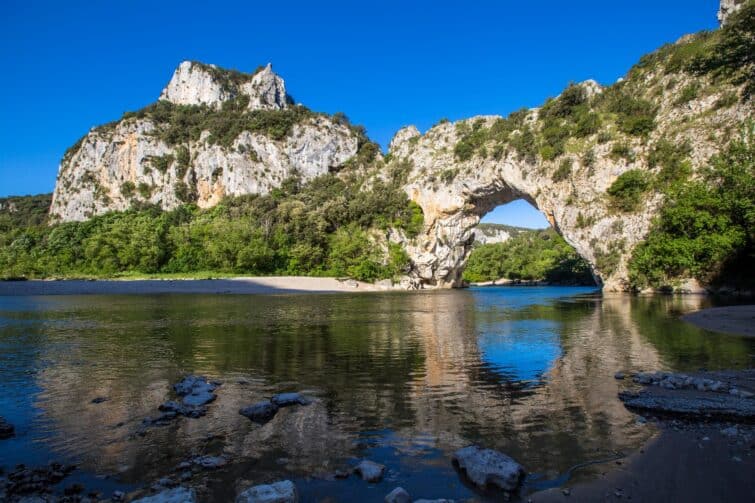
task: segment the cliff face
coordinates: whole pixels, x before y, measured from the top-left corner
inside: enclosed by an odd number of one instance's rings
[[[541,210],[556,230],[591,264],[597,282],[612,291],[628,289],[628,262],[636,245],[644,240],[671,184],[695,176],[744,128],[753,128],[752,23],[755,5],[724,1],[721,6],[723,30],[685,37],[644,58],[619,82],[606,88],[590,80],[570,87],[540,108],[515,112],[508,117],[480,116],[452,123],[444,120],[423,134],[413,125],[399,131],[390,143],[389,156],[364,159],[357,155],[364,134],[338,120],[290,103],[283,80],[267,66],[250,75],[193,62],[182,62],[157,103],[115,122],[93,129],[63,156],[50,212],[53,221],[84,220],[98,214],[149,203],[170,209],[188,201],[209,208],[228,196],[269,193],[293,175],[305,182],[333,170],[357,168],[366,190],[387,173],[403,172],[404,191],[424,212],[424,229],[411,240],[398,230],[389,231],[389,239],[402,245],[412,261],[405,283],[417,287],[458,287],[481,217],[499,205],[523,198]]]
[[[253,74],[244,74],[194,62],[182,62],[161,94],[159,102],[142,111],[124,116],[120,121],[93,129],[76,145],[69,150],[61,163],[50,213],[53,221],[83,220],[113,210],[124,210],[140,203],[152,203],[169,210],[185,202],[195,202],[201,207],[213,206],[226,196],[268,193],[288,177],[298,174],[304,182],[339,167],[357,153],[358,137],[353,131],[327,117],[290,104],[283,79],[274,73],[269,65]],[[247,125],[237,131],[228,131],[238,121]]]

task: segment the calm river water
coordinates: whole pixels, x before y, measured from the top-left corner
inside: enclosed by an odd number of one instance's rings
[[[616,397],[622,383],[613,378],[615,371],[713,369],[752,366],[755,359],[755,341],[706,332],[677,320],[681,313],[706,306],[709,301],[696,297],[602,297],[589,288],[503,287],[418,293],[240,296],[228,295],[82,296],[0,297],[0,414],[16,426],[17,437],[0,441],[0,466],[7,471],[20,462],[33,467],[55,460],[80,466],[60,487],[79,481],[104,493],[144,486],[174,472],[179,463],[191,455],[223,453],[232,461],[226,468],[201,475],[207,501],[227,501],[248,485],[288,478],[295,481],[304,500],[378,501],[399,484],[415,497],[450,498],[486,497],[462,482],[449,461],[454,449],[473,443],[501,450],[518,460],[530,473],[524,493],[559,483],[570,466],[635,449],[653,433],[653,426],[639,424]],[[157,415],[157,407],[170,397],[170,385],[191,372],[224,382],[205,418],[180,419],[167,426],[149,429],[144,437],[137,434],[144,417]],[[261,427],[238,414],[238,409],[280,391],[303,391],[318,400],[310,406],[283,408],[273,420]],[[353,465],[361,457],[386,464],[388,476],[376,485],[356,479],[333,480],[334,471]],[[589,477],[588,470],[579,470],[573,477]],[[104,403],[91,403],[96,397],[108,397]]]

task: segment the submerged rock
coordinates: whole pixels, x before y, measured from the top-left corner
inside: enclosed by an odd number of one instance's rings
[[[229,462],[226,458],[222,456],[199,456],[191,460],[191,464],[208,470],[212,469],[216,469],[224,466]]]
[[[384,499],[385,503],[411,503],[412,500],[408,492],[401,487],[397,487],[387,495],[386,495]]]
[[[489,485],[494,485],[507,492],[513,492],[517,490],[525,474],[523,467],[507,455],[490,449],[484,449],[477,446],[469,446],[456,451],[453,456],[453,462],[459,469],[464,471],[467,477],[479,487],[484,488]]]
[[[294,484],[290,480],[285,480],[269,484],[253,486],[247,489],[237,496],[236,503],[294,503],[298,502],[298,493]]]
[[[354,472],[360,475],[362,479],[368,482],[379,482],[382,478],[385,471],[385,466],[368,460],[363,460],[355,467]]]
[[[274,395],[270,401],[279,407],[285,407],[295,405],[309,405],[312,400],[296,392],[291,392],[289,393],[283,393]]]
[[[132,503],[196,503],[196,494],[194,490],[186,487],[176,487],[171,489],[165,490],[154,495],[132,501]]]
[[[246,407],[239,410],[239,413],[244,416],[257,423],[264,424],[273,418],[277,412],[279,407],[276,404],[269,400],[264,400]]]
[[[13,425],[9,423],[2,417],[0,417],[0,439],[6,439],[15,436],[15,429]]]

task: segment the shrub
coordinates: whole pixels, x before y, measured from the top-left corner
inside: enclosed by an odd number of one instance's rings
[[[569,178],[572,172],[572,168],[573,162],[571,158],[564,158],[559,165],[559,166],[552,176],[552,180],[557,183],[558,182],[563,181]]]
[[[643,195],[650,187],[650,183],[645,172],[636,169],[632,169],[621,174],[608,189],[607,192],[610,198],[610,206],[616,209],[627,212],[636,210],[642,200]]]
[[[130,181],[122,182],[120,189],[123,196],[127,199],[129,199],[133,197],[136,187],[134,183]]]
[[[625,159],[631,163],[634,159],[634,154],[631,148],[628,143],[624,142],[617,142],[612,145],[610,156],[613,160]]]
[[[700,91],[700,84],[697,82],[693,82],[683,88],[679,96],[673,103],[678,106],[685,104],[695,99],[698,95]]]
[[[688,157],[692,150],[691,146],[688,141],[680,143],[673,143],[665,139],[661,139],[652,148],[648,156],[648,166],[652,169],[660,167],[660,171],[657,176],[658,181],[664,186],[679,181],[685,180],[691,172],[691,166],[689,162]]]

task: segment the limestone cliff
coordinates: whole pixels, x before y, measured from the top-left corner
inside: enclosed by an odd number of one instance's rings
[[[139,112],[127,114],[119,121],[93,129],[66,153],[60,167],[50,213],[53,221],[83,220],[108,211],[127,209],[137,204],[152,203],[169,210],[185,202],[195,202],[201,207],[213,206],[226,196],[249,194],[266,194],[291,176],[296,175],[307,181],[340,166],[357,152],[359,137],[350,128],[324,115],[314,113],[290,103],[283,79],[274,73],[270,64],[251,75],[188,61],[180,64],[157,103]]]

